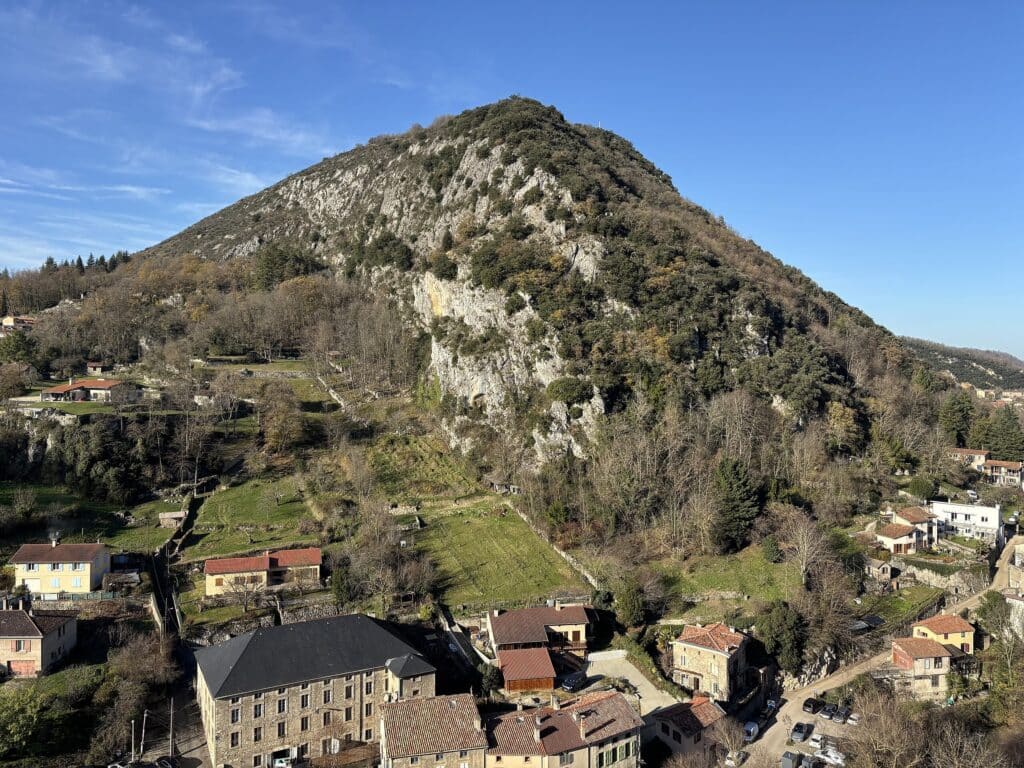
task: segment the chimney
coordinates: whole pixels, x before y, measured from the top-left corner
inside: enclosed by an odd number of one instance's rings
[[[563,606],[562,605],[560,601],[556,601],[554,606],[556,611],[561,611]]]
[[[560,710],[560,701],[556,693],[552,691],[551,696],[551,708],[555,711]]]
[[[579,721],[579,727],[580,735],[581,739],[585,740],[587,733],[585,722],[586,716],[580,713],[578,723]]]
[[[7,597],[5,596],[2,600],[2,610],[6,610],[5,611],[9,609],[9,601]]]
[[[517,701],[516,707],[517,711],[522,711],[523,709],[523,703],[520,699],[520,701]]]
[[[56,548],[60,541],[61,535],[59,531],[54,530],[50,534],[51,548]]]
[[[542,718],[539,716],[535,716],[534,721],[533,736],[535,741],[539,743],[541,739],[541,728]]]
[[[482,724],[482,719],[480,715],[478,709],[474,716],[474,727],[477,731],[481,731],[483,729]]]

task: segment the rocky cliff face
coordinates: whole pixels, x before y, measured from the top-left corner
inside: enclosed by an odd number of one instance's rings
[[[887,336],[866,318],[734,233],[705,211],[682,199],[667,178],[620,138],[601,130],[568,124],[557,111],[523,99],[511,99],[396,136],[383,137],[307,169],[200,222],[144,253],[150,258],[171,258],[188,253],[211,259],[250,260],[270,243],[286,243],[317,255],[340,272],[365,274],[382,291],[401,298],[409,323],[432,332],[429,374],[465,411],[446,418],[451,439],[466,444],[460,425],[482,412],[491,424],[512,418],[511,401],[533,398],[533,445],[539,459],[567,448],[580,454],[606,408],[620,407],[633,389],[653,387],[687,401],[751,379],[793,412],[821,407],[847,385],[844,361],[831,358],[813,339],[773,369],[776,354],[841,317],[851,327]],[[542,396],[549,384],[572,377],[594,393],[568,402]],[[788,383],[798,374],[813,383],[799,388]],[[802,357],[832,371],[808,371]]]

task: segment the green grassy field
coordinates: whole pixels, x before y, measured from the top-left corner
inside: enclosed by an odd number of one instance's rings
[[[82,499],[68,490],[57,486],[29,484],[21,486],[31,490],[35,497],[36,514],[45,514],[47,518],[32,526],[17,529],[3,538],[3,550],[28,542],[45,540],[51,527],[61,530],[64,541],[71,543],[100,541],[107,544],[115,551],[148,552],[155,550],[169,538],[172,530],[159,527],[158,513],[178,509],[179,505],[159,501],[149,502],[133,507],[123,507],[112,503]],[[0,483],[0,505],[12,505],[16,485],[8,483]],[[138,525],[128,526],[114,513],[126,509],[135,519]]]
[[[411,501],[439,495],[451,498],[459,498],[479,491],[479,486],[474,479],[470,478],[439,439],[433,436],[401,435],[386,435],[369,448],[368,457],[370,466],[382,491],[392,500]]]
[[[941,594],[943,590],[925,585],[919,584],[893,593],[882,595],[865,596],[862,600],[862,604],[856,608],[856,616],[876,615],[884,619],[888,625],[897,625],[905,621],[915,618],[922,608]]]
[[[277,480],[254,480],[212,495],[200,509],[194,531],[189,537],[183,556],[185,562],[244,553],[283,546],[316,542],[316,535],[299,533],[299,522],[310,514],[292,478],[284,478]],[[280,495],[280,503],[275,499],[275,495]],[[242,530],[241,525],[252,530]]]
[[[426,528],[415,534],[417,546],[429,553],[439,571],[444,603],[455,606],[467,603],[488,603],[494,601],[522,601],[551,596],[560,592],[582,593],[588,591],[569,566],[514,513],[495,500],[484,498],[479,504],[451,513],[424,513]]]

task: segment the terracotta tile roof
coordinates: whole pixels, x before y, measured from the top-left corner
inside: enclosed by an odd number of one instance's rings
[[[555,755],[575,750],[643,728],[643,721],[622,694],[615,692],[603,692],[583,696],[557,710],[547,707],[505,713],[492,718],[487,722],[488,753],[494,755]],[[535,725],[539,730],[539,740],[535,738]]]
[[[939,642],[924,638],[897,638],[892,641],[894,650],[898,648],[912,658],[916,659],[925,658],[952,657],[952,652]]]
[[[322,555],[320,548],[303,548],[305,549],[283,550],[268,552],[263,555],[245,557],[214,559],[206,560],[204,567],[204,574],[213,575],[267,571],[273,568],[282,568],[321,565]]]
[[[526,643],[544,643],[548,642],[547,627],[574,624],[589,624],[586,606],[580,605],[541,606],[509,611],[490,618],[492,633],[491,641],[495,645],[502,645]]]
[[[34,611],[30,612],[22,609],[0,610],[0,638],[41,638],[55,631],[60,627],[76,619],[75,614],[71,613]]]
[[[654,719],[667,722],[675,726],[686,735],[693,736],[704,731],[725,716],[725,712],[718,704],[707,697],[699,696],[688,702],[679,703],[658,711],[653,714]]]
[[[730,655],[739,648],[746,638],[744,634],[730,628],[722,623],[714,623],[702,627],[694,625],[685,627],[677,639],[680,642],[705,648]]]
[[[81,380],[59,385],[42,390],[44,394],[62,394],[81,389],[106,390],[111,389],[122,384],[122,381],[114,379],[85,379]]]
[[[911,524],[925,523],[931,520],[935,517],[931,512],[923,507],[917,506],[905,507],[898,510],[894,516]]]
[[[987,458],[990,454],[990,451],[986,450],[966,448],[955,448],[951,450],[952,453],[964,456],[982,456]]]
[[[974,633],[974,627],[967,621],[959,616],[947,614],[938,614],[929,618],[914,623],[913,627],[922,627],[929,630],[934,633],[942,634],[951,633],[959,633],[963,632],[970,633]]]
[[[1004,468],[1018,470],[1022,469],[1023,463],[1019,461],[986,460],[983,466],[986,468],[992,467],[999,468]]]
[[[556,676],[549,651],[545,648],[531,648],[529,649],[503,650],[498,653],[499,666],[506,682],[520,680],[543,679],[552,679]]]
[[[876,531],[877,535],[886,538],[895,539],[904,537],[913,534],[916,530],[913,526],[894,524],[889,524]]]
[[[83,544],[59,544],[54,546],[50,543],[42,543],[38,544],[23,544],[15,553],[10,560],[10,564],[91,562],[99,552],[106,551],[105,545],[99,543]]]
[[[383,725],[383,743],[388,759],[454,752],[465,750],[487,748],[487,737],[481,726],[479,714],[473,696],[469,694],[459,694],[454,696],[414,699],[382,704],[381,717]]]

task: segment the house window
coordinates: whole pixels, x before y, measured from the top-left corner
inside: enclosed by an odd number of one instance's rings
[[[286,699],[279,699],[277,703],[277,714],[284,714],[286,711]]]
[[[253,742],[260,742],[262,738],[262,727],[255,727],[253,730]]]
[[[330,754],[330,739],[324,739],[321,743],[321,753],[325,756]]]
[[[323,693],[323,703],[328,705],[331,701],[331,691],[326,689]]]
[[[368,695],[373,693],[373,683],[372,681],[368,681],[365,685],[365,693]]]
[[[258,718],[262,716],[263,708],[263,704],[255,704],[253,707],[253,717]]]
[[[443,753],[438,753],[436,754],[435,755],[435,762],[441,762],[444,758],[444,757]]]
[[[353,694],[353,688],[350,684],[345,687],[345,699],[351,699]]]
[[[940,675],[933,675],[931,678],[931,688],[939,688]]]
[[[373,737],[373,733],[372,729],[366,729],[364,732],[364,741],[372,741]]]
[[[240,699],[240,697],[234,696],[236,697],[231,697],[230,702],[231,704],[235,704],[239,703]]]
[[[82,585],[82,581],[80,577],[72,577],[72,588],[80,588]]]
[[[368,716],[372,716],[373,707],[372,703],[366,703],[365,706],[365,716],[370,717]]]
[[[309,694],[303,694],[300,698],[300,708],[308,708],[309,704]]]
[[[412,697],[418,697],[420,694],[420,689],[413,689],[411,693]]]
[[[559,756],[559,765],[569,765],[573,763],[574,757],[573,753],[567,753]]]
[[[261,699],[263,698],[263,694],[262,692],[258,692],[253,694],[253,698],[256,699]]]
[[[309,687],[309,683],[302,683],[300,687],[301,690],[307,690]]]
[[[417,756],[412,756],[410,759],[410,764],[414,765],[419,763],[419,757]]]
[[[331,712],[326,710],[323,714],[323,725],[326,726],[330,725],[331,721]]]
[[[304,732],[309,729],[309,716],[303,716],[300,721],[300,730]]]
[[[51,563],[49,566],[49,570],[52,572],[57,572],[62,571],[62,567],[63,567],[61,563]]]
[[[667,723],[662,722],[661,725],[661,732],[666,735],[670,734],[670,729]]]
[[[285,695],[287,689],[283,687],[278,689],[278,694],[281,695]]]
[[[27,643],[30,641],[15,640],[15,652],[22,652],[28,650]]]
[[[224,581],[222,577],[218,577],[216,578],[215,579],[215,585],[219,587],[224,585]]]
[[[239,722],[240,718],[240,710],[237,708],[235,708],[230,711],[230,723],[235,724]]]
[[[346,722],[352,721],[353,711],[352,707],[345,707],[344,718]]]
[[[86,567],[86,563],[75,563],[71,566],[73,571],[85,571]]]
[[[239,746],[240,738],[240,732],[232,732],[230,735],[230,748],[236,748]]]
[[[681,735],[679,731],[673,730],[672,733],[672,739],[677,743],[681,743]]]
[[[306,757],[309,752],[309,743],[304,743],[299,746],[299,757]]]
[[[468,757],[468,751],[466,750],[460,750],[459,753],[459,758],[464,758]]]
[[[262,755],[254,755],[252,762],[254,768],[259,768],[262,764]]]
[[[55,577],[51,579],[51,586],[54,588],[59,588],[60,584],[60,579],[57,577]]]
[[[277,734],[279,738],[284,738],[286,734],[286,723],[282,721],[277,724]]]

